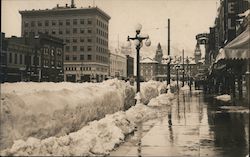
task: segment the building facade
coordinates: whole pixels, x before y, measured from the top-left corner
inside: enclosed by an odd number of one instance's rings
[[[134,76],[134,58],[128,55],[126,55],[127,65],[127,77],[131,78],[132,77]]]
[[[6,66],[5,78],[4,76],[6,82],[29,81],[38,82],[43,81],[52,82],[56,82],[63,81],[64,77],[63,76],[63,47],[64,45],[62,40],[55,37],[43,34],[38,34],[40,35],[25,37],[17,37],[13,36],[9,38],[4,38],[6,53]]]
[[[110,53],[110,75],[111,77],[115,77],[118,78],[123,79],[127,78],[127,57],[121,54],[115,53]]]
[[[109,27],[108,27],[110,16],[100,9],[96,7],[82,8],[76,8],[73,3],[69,7],[66,3],[66,6],[61,6],[57,5],[56,7],[52,9],[40,10],[20,11],[22,18],[22,35],[26,36],[30,34],[37,34],[40,32],[44,33],[63,39],[65,43],[64,50],[64,80],[73,82],[80,81],[90,81],[91,77],[100,78],[101,81],[108,76],[109,68],[108,38],[108,33]]]

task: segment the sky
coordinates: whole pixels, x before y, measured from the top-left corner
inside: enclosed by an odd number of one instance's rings
[[[128,36],[135,36],[135,25],[138,23],[142,24],[142,34],[148,34],[151,40],[152,44],[150,47],[143,46],[140,52],[142,56],[147,57],[147,56],[152,57],[154,56],[157,44],[161,43],[164,55],[166,55],[167,51],[166,47],[167,43],[167,20],[170,19],[170,51],[171,55],[180,55],[183,48],[185,52],[185,56],[193,56],[196,43],[195,36],[200,33],[209,33],[209,27],[214,26],[214,22],[217,12],[217,8],[219,4],[219,0],[74,0],[77,7],[97,6],[111,16],[111,20],[109,22],[109,46],[112,48],[117,48],[125,43]],[[56,4],[63,5],[71,3],[71,0],[2,0],[1,16],[1,24],[2,32],[5,32],[7,37],[12,35],[21,36],[21,17],[18,11],[20,10],[43,9],[50,9],[56,6]],[[204,57],[204,52],[202,52],[202,53]]]

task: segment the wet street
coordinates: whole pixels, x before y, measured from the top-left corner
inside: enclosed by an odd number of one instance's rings
[[[125,142],[118,147],[115,151],[111,152],[110,156],[230,156],[235,157],[246,156],[249,152],[249,111],[248,106],[242,107],[240,109],[234,108],[234,110],[228,110],[228,108],[223,106],[232,106],[232,104],[223,102],[216,100],[212,97],[205,97],[201,90],[190,92],[180,93],[177,98],[170,107],[163,108],[159,113],[159,118],[138,125],[137,130],[134,134],[128,137]]]

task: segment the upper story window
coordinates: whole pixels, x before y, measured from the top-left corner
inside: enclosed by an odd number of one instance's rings
[[[92,24],[92,20],[90,19],[89,18],[87,22],[89,26],[90,25]]]
[[[29,23],[28,22],[24,22],[24,26],[27,27],[29,26]]]
[[[73,25],[77,25],[77,19],[73,19]]]
[[[31,27],[34,27],[35,25],[35,21],[31,21]]]
[[[81,28],[80,31],[81,34],[84,34],[85,30],[84,32],[84,29]]]
[[[77,28],[73,28],[73,33],[76,34],[77,32]]]
[[[52,21],[52,26],[55,26],[56,25],[56,21]]]
[[[84,24],[84,19],[80,19],[80,24]]]
[[[49,26],[49,21],[47,19],[45,22],[45,26]]]
[[[88,33],[92,33],[92,30],[90,29],[88,29]]]
[[[65,61],[66,59],[68,62],[69,58],[69,55],[66,55],[65,57]]]
[[[38,26],[42,26],[42,22],[39,21],[38,24]]]
[[[66,25],[70,25],[70,20],[68,18],[66,21]]]
[[[59,26],[62,26],[63,25],[63,21],[61,20],[59,20]]]
[[[87,58],[89,60],[93,59],[92,58],[92,55],[88,55]]]

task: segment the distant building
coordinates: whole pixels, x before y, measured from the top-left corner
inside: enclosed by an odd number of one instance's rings
[[[149,57],[141,59],[140,64],[140,68],[142,79],[145,81],[153,80],[162,81],[166,81],[167,79],[167,67],[169,63],[168,58],[163,56],[162,50],[160,44],[158,44],[158,45],[154,59],[149,58]],[[188,58],[184,58],[184,65],[182,57],[174,57],[170,64],[170,76],[172,80],[176,80],[177,78],[177,71],[176,66],[179,65],[178,73],[179,75],[179,80],[183,80],[183,71],[184,73],[184,80],[186,81],[190,78],[195,78],[203,64],[200,59],[198,60],[196,65],[195,59],[190,57]]]
[[[155,80],[156,78],[158,66],[159,63],[156,61],[148,57],[146,58],[142,58],[144,59],[140,60],[140,69],[141,77],[143,81]]]
[[[62,7],[58,5],[52,9],[40,10],[20,11],[22,18],[22,36],[27,36],[30,34],[34,34],[36,35],[40,32],[48,34],[63,39],[65,43],[64,50],[65,50],[64,57],[64,68],[65,72],[64,79],[67,81],[74,81],[72,82],[81,81],[90,81],[91,77],[100,78],[100,82],[101,81],[108,76],[109,70],[108,34],[110,16],[100,9],[96,7],[80,8],[76,8],[72,0],[71,6],[66,5]]]
[[[122,54],[118,54],[118,52],[114,52],[110,53],[110,75],[111,77],[115,77],[118,78],[123,79],[127,78],[127,57]]]
[[[127,65],[127,77],[131,77],[130,78],[134,76],[134,58],[128,55],[126,55]]]
[[[43,81],[48,81],[56,82],[63,81],[63,41],[57,38],[43,34],[40,34],[36,36],[22,37],[17,37],[13,36],[9,38],[4,38],[6,53],[6,62],[4,78],[5,78],[4,82],[32,81],[38,82]]]

